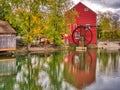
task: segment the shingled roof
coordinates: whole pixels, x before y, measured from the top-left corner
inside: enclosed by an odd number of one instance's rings
[[[15,34],[16,32],[10,25],[7,21],[4,21],[0,20],[0,34]]]

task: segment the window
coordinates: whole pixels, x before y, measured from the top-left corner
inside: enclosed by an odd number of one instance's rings
[[[87,7],[85,8],[84,9],[85,12],[89,10]]]
[[[80,38],[80,34],[81,33],[77,32],[76,31],[75,38]]]
[[[89,29],[90,29],[90,24],[86,24],[86,30]]]

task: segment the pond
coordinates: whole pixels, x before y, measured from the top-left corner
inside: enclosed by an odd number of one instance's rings
[[[116,51],[96,50],[90,50],[86,51],[64,51],[54,52],[48,53],[50,52],[40,53],[29,53],[28,55],[24,55],[20,54],[15,56],[1,55],[0,58],[0,90],[120,90],[120,51]]]

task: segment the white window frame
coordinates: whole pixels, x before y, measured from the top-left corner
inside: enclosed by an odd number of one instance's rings
[[[90,29],[90,24],[86,24],[86,30]]]
[[[78,32],[75,33],[75,38],[80,38],[80,33]]]

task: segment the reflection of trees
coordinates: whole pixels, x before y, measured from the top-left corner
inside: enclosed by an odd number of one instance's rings
[[[63,61],[63,54],[61,53],[53,53],[52,55],[46,54],[38,54],[30,55],[29,53],[28,57],[23,56],[18,58],[18,63],[17,61],[18,67],[18,72],[16,78],[16,82],[15,86],[17,90],[27,90],[25,89],[30,90],[57,90],[61,89],[62,79],[62,75],[61,71],[62,73],[61,64],[60,65],[62,59]]]
[[[13,88],[15,81],[15,75],[10,75],[9,77],[7,76],[0,77],[0,90],[13,90]]]
[[[37,76],[39,76],[35,73],[39,73],[36,71],[40,68],[37,68],[33,67],[37,61],[36,57],[34,60],[35,63],[32,62],[32,57],[29,53],[27,56],[18,56],[17,59],[18,63],[17,61],[17,67],[18,71],[16,77],[16,82],[14,86],[15,88],[15,90],[39,90],[40,88],[40,87],[36,85]],[[33,57],[34,59],[34,56]]]
[[[76,88],[88,85],[94,81],[95,79],[96,60],[96,51],[91,51],[89,52],[56,52],[49,54],[51,53],[39,54],[30,54],[26,56],[19,56],[17,60],[17,69],[18,71],[16,77],[16,82],[14,86],[16,90],[54,90],[69,90],[69,89],[74,87]]]
[[[53,61],[49,63],[50,69],[48,71],[51,81],[52,85],[51,90],[61,90],[62,85],[61,87],[63,79],[62,74],[61,64],[60,64],[63,59],[63,54],[61,53],[54,53],[53,56],[52,61],[53,59]]]
[[[119,52],[117,51],[111,51],[113,52],[109,51],[101,51],[99,55],[98,53],[99,56],[98,61],[99,59],[98,64],[100,73],[101,72],[104,74],[110,75],[111,74],[115,74],[112,72],[114,72],[118,71],[119,67],[119,57],[120,59]]]
[[[98,57],[100,61],[102,69],[105,70],[105,69],[108,64],[109,54],[105,52],[100,52],[99,57]]]
[[[117,60],[118,62],[117,58],[117,54],[115,53],[111,53],[111,58],[113,61],[113,68],[116,69],[118,68],[118,66],[117,63],[118,65]]]
[[[17,56],[17,69],[16,80],[14,76],[6,77],[0,77],[0,86],[0,90],[2,89],[7,90],[68,90],[78,88],[82,88],[90,84],[95,80],[96,66],[96,51],[92,50],[94,51],[90,50],[92,51],[86,52],[63,52],[46,53],[42,54],[35,54],[21,55]],[[101,72],[104,74],[110,75],[115,73],[115,75],[119,75],[120,74],[115,72],[118,71],[120,67],[119,65],[120,61],[119,62],[120,54],[119,52],[108,52],[106,51],[102,52],[102,51],[97,55],[99,55],[98,59],[98,63],[97,63],[99,67],[98,73]],[[1,82],[3,80],[4,80],[4,84],[2,83]]]

